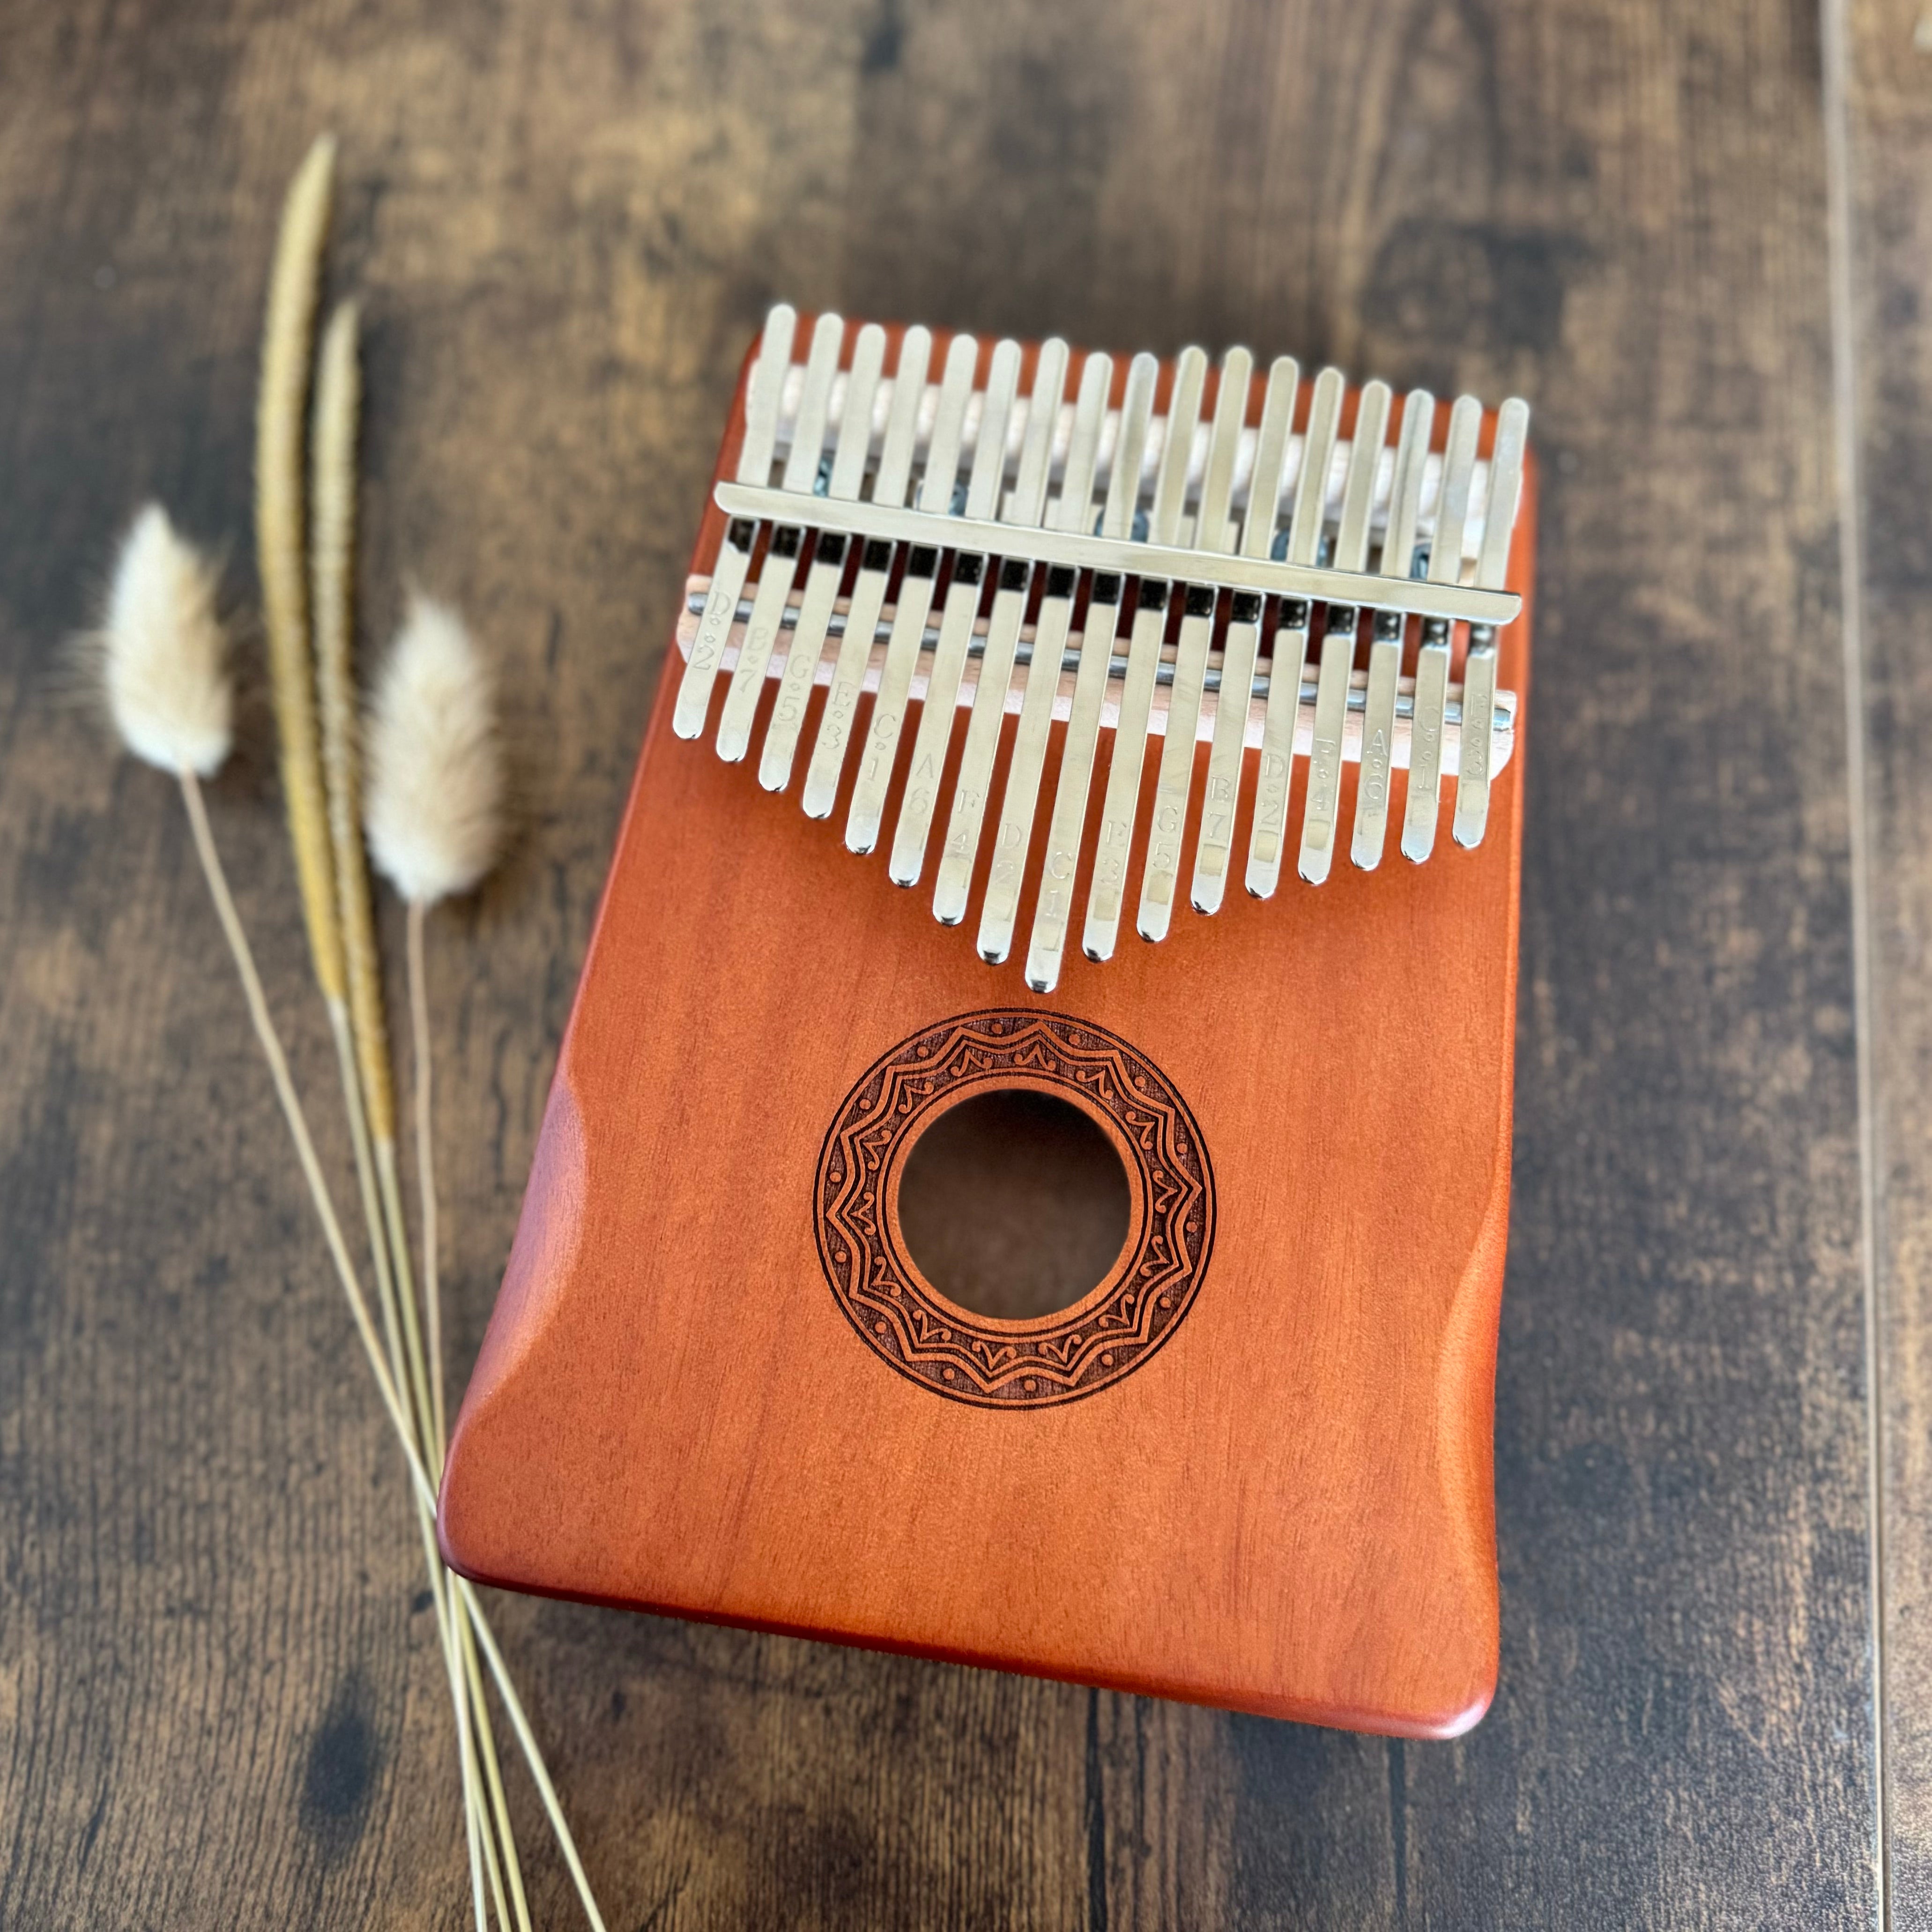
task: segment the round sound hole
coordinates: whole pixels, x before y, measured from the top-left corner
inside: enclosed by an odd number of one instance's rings
[[[1036,1320],[1072,1306],[1094,1290],[1115,1266],[1130,1234],[1132,1204],[1128,1177],[1113,1144],[1096,1120],[1082,1107],[1048,1093],[1015,1088],[980,1091],[946,1110],[924,1129],[905,1156],[896,1205],[909,1256],[935,1289],[973,1314],[1004,1320]]]
[[[959,1016],[905,1038],[861,1075],[826,1131],[814,1186],[813,1212],[820,1257],[832,1294],[860,1341],[896,1372],[936,1395],[985,1408],[1030,1411],[1080,1400],[1115,1385],[1160,1352],[1192,1305],[1210,1262],[1216,1216],[1214,1177],[1198,1125],[1174,1084],[1144,1053],[1094,1023],[1039,1010],[996,1010]]]

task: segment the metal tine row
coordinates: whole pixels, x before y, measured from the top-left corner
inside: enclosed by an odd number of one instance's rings
[[[833,810],[853,723],[895,558],[896,546],[868,538],[850,602],[846,627],[834,669],[804,788],[803,809],[808,818],[826,819]],[[930,360],[931,333],[922,326],[908,328],[902,338],[893,394],[872,498],[872,502],[897,508],[904,505],[915,451],[918,414]]]
[[[758,533],[755,525],[736,519],[728,527],[674,710],[674,730],[678,736],[694,740],[704,734],[712,688],[748,571]],[[761,487],[767,482],[775,451],[785,376],[790,366],[797,316],[790,305],[779,304],[770,311],[747,386],[746,428],[734,478],[741,484]]]
[[[1040,570],[1046,572],[994,836],[977,947],[996,964],[1010,953],[1080,572],[1038,561],[1024,532],[1088,526],[1114,367],[1103,354],[1084,358],[1054,514],[1047,500],[1070,353],[1057,338],[1039,350],[1013,490],[1003,487],[1022,357],[1015,342],[994,346],[966,488],[958,488],[980,344],[956,335],[940,379],[916,508],[1013,527],[1012,549],[954,550],[890,854],[890,876],[910,886],[922,874],[989,564],[998,574],[937,872],[934,916],[950,926],[965,916],[1023,626]],[[1181,612],[1136,928],[1150,940],[1166,936],[1178,884],[1218,599],[1213,587],[1144,577],[1136,587],[1082,943],[1096,961],[1113,952],[1131,862],[1152,704],[1174,602]],[[1333,544],[1324,551],[1327,486],[1341,430],[1344,379],[1325,368],[1312,383],[1289,528],[1276,536],[1301,374],[1286,357],[1270,367],[1238,548],[1240,556],[1366,574],[1378,476],[1394,398],[1378,381],[1360,391]],[[853,543],[862,548],[803,792],[808,816],[832,813],[898,544],[822,530],[814,543],[758,768],[766,790],[787,787]],[[1057,983],[1077,891],[1079,856],[1124,597],[1122,576],[1094,571],[1025,967],[1035,991]],[[1179,546],[1208,362],[1193,347],[1178,356],[1150,511],[1140,516],[1141,483],[1160,365],[1144,354],[1130,364],[1098,534]],[[828,414],[845,327],[829,314],[814,326],[781,488],[793,496],[856,502],[866,477],[886,335],[869,324],[854,339],[836,446],[824,466]],[[844,839],[855,853],[875,848],[946,547],[908,542],[878,691],[864,735]],[[1204,914],[1220,908],[1231,864],[1264,599],[1232,592],[1190,898]],[[1276,890],[1283,853],[1312,613],[1305,599],[1278,598],[1244,884],[1257,897]],[[1319,656],[1298,872],[1311,884],[1328,878],[1334,856],[1360,609],[1330,604]],[[1384,852],[1403,640],[1403,619],[1372,606],[1351,860],[1372,870]],[[742,759],[812,520],[774,522],[718,733],[720,755]],[[1450,659],[1449,623],[1425,619],[1418,656],[1402,852],[1420,861],[1436,836]],[[1237,548],[1231,514],[1253,368],[1246,350],[1224,356],[1201,479],[1193,548],[1222,556]],[[679,735],[699,736],[760,532],[742,520],[728,528],[674,712]],[[1478,844],[1486,820],[1497,675],[1495,631],[1478,625],[1468,640],[1454,838]],[[1378,573],[1406,579],[1415,563],[1436,400],[1419,389],[1404,399]],[[1459,584],[1483,412],[1467,396],[1452,408],[1426,574],[1432,584]],[[904,332],[870,500],[902,509],[915,460],[932,344],[928,330]],[[796,316],[784,304],[771,311],[750,381],[737,481],[764,486],[774,458]],[[1499,411],[1476,586],[1503,588],[1524,463],[1528,409],[1512,400]]]
[[[988,557],[986,553],[956,549],[946,596],[888,863],[888,876],[898,885],[911,886],[920,878],[939,796],[962,679],[971,643]],[[1016,398],[1022,352],[1016,342],[1003,339],[994,349],[964,509],[965,518],[980,521],[993,520],[1000,510],[1010,418]],[[1013,613],[1011,598],[1002,583],[994,621],[999,622],[1003,602],[1016,637],[1024,606]]]
[[[1110,957],[1114,949],[1130,860],[1150,712],[1174,586],[1165,579],[1139,578],[1127,659],[1106,788],[1083,938],[1083,950],[1096,962]],[[1166,436],[1147,531],[1148,541],[1169,547],[1178,542],[1192,446],[1207,367],[1207,357],[1198,348],[1189,347],[1177,358]]]
[[[1222,679],[1205,787],[1191,898],[1196,910],[1212,915],[1222,902],[1234,842],[1248,718],[1264,602],[1258,595],[1238,592],[1233,596],[1224,643]],[[1257,446],[1254,473],[1240,547],[1240,555],[1252,559],[1266,557],[1273,543],[1280,476],[1286,466],[1300,378],[1299,365],[1294,358],[1282,357],[1270,368]]]
[[[1036,990],[1050,991],[1057,981],[1070,924],[1100,724],[1120,612],[1124,580],[1112,572],[1095,572],[1090,584],[1088,607],[1029,945],[1025,976]],[[1102,536],[1123,540],[1132,536],[1160,364],[1155,357],[1144,352],[1130,362],[1123,400],[1121,420],[1100,526]],[[1088,506],[1082,502],[1075,512],[1084,515]]]
[[[1309,884],[1323,884],[1329,874],[1340,805],[1344,729],[1355,652],[1358,612],[1352,604],[1329,604],[1319,668],[1298,871]],[[1384,443],[1392,393],[1386,383],[1374,380],[1360,391],[1342,508],[1331,562],[1337,570],[1360,573],[1366,567],[1375,472]]]
[[[1300,598],[1284,598],[1278,604],[1245,883],[1251,896],[1270,897],[1278,884],[1293,770],[1294,744],[1310,623],[1310,605]],[[1304,445],[1302,476],[1307,480],[1328,475],[1336,443],[1344,393],[1344,380],[1338,370],[1330,368],[1320,372],[1313,384]],[[1325,510],[1320,488],[1298,488],[1287,544],[1286,561],[1312,565],[1318,558]]]
[[[1193,778],[1197,730],[1214,623],[1217,595],[1210,586],[1190,586],[1185,589],[1166,730],[1158,772],[1136,928],[1143,938],[1156,941],[1166,938],[1179,878],[1180,855]],[[1196,548],[1221,554],[1232,548],[1227,538],[1234,470],[1251,387],[1252,357],[1245,349],[1234,348],[1223,356],[1197,521]]]
[[[748,749],[752,727],[793,584],[806,528],[802,523],[781,523],[773,529],[738,662],[728,688],[716,742],[719,756],[730,763],[742,760]],[[795,431],[781,484],[785,493],[809,501],[814,495],[832,390],[842,348],[844,325],[839,316],[823,314],[814,325]]]
[[[1035,638],[994,840],[977,943],[979,952],[991,963],[1002,963],[1010,952],[1057,693],[1078,590],[1078,573],[1065,566],[1050,566],[1036,623]],[[1112,359],[1095,352],[1084,364],[1054,526],[1069,532],[1082,528],[1090,514],[1100,440],[1112,378]],[[1093,602],[1076,678],[1075,712],[1092,716],[1088,743],[1096,734],[1111,645],[1112,620],[1103,644],[1096,630],[1102,602]],[[1074,855],[1061,862],[1069,879],[1080,829],[1076,826]],[[1090,600],[1100,598],[1098,583],[1090,590]],[[1112,607],[1118,609],[1118,579]]]
[[[789,784],[797,742],[845,569],[849,539],[828,530],[818,536],[763,749],[758,781],[766,790],[783,791]],[[842,425],[825,494],[832,500],[857,501],[869,454],[872,402],[883,370],[886,332],[876,323],[862,327],[854,346]]]
[[[1384,850],[1404,624],[1400,613],[1377,612],[1372,626],[1351,859],[1358,868],[1371,871],[1380,865]],[[1382,557],[1381,574],[1406,578],[1411,569],[1419,521],[1424,470],[1435,418],[1436,401],[1431,392],[1418,388],[1405,398]]]
[[[965,913],[1018,639],[1031,594],[1034,565],[1024,556],[1009,556],[1002,561],[938,874],[933,909],[941,924],[957,925]],[[1064,388],[1070,352],[1064,341],[1052,338],[1040,345],[1016,484],[1004,518],[1018,529],[1036,529],[1043,522],[1054,436]],[[1041,662],[1036,636],[1033,662]]]
[[[881,674],[849,808],[845,838],[848,849],[861,854],[872,852],[878,841],[909,696],[936,586],[940,554],[936,547],[913,545],[909,549]],[[971,398],[979,347],[973,338],[955,335],[946,356],[917,509],[934,514],[951,514],[966,414]],[[978,597],[976,574],[970,602],[976,608]],[[926,709],[932,709],[934,691],[929,682]]]

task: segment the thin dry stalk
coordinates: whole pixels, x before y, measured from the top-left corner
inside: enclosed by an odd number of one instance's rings
[[[313,599],[316,679],[321,699],[322,758],[334,888],[346,970],[347,1006],[360,1094],[347,1100],[352,1121],[366,1110],[366,1132],[357,1137],[358,1169],[386,1314],[399,1313],[404,1374],[419,1415],[418,1443],[433,1442],[432,1418],[405,1240],[398,1250],[380,1174],[394,1168],[394,1111],[380,970],[360,820],[362,785],[358,701],[352,665],[356,448],[360,403],[356,304],[346,302],[336,309],[325,332],[317,370],[313,434]],[[430,1457],[431,1474],[440,1475],[440,1456]]]
[[[580,1903],[594,1932],[607,1932],[555,1790],[506,1665],[467,1579],[452,1573],[456,1593],[467,1610],[471,1623],[525,1756],[526,1761],[578,1893]]]
[[[478,1726],[477,1737],[484,1781],[498,1839],[504,1852],[504,1865],[519,1932],[532,1932],[527,1902],[494,1736],[487,1721]],[[466,1619],[458,1618],[458,1637],[471,1701],[477,1711],[487,1714],[488,1706],[482,1676],[478,1667],[473,1628]]]
[[[193,773],[184,770],[178,776],[202,869],[242,985],[249,1011],[340,1285],[380,1396],[406,1455],[415,1490],[434,1505],[434,1493],[414,1448],[407,1413],[384,1359],[382,1346],[355,1271],[248,945],[209,827],[199,783]]]
[[[473,888],[494,862],[502,834],[502,775],[490,672],[454,610],[418,595],[381,674],[369,724],[372,779],[367,814],[370,847],[379,865],[410,907],[409,949],[417,1152],[423,1228],[422,1268],[432,1398],[440,1439],[444,1418],[436,1195],[434,1172],[430,1039],[423,956],[423,912],[436,900]]]
[[[317,364],[311,446],[313,466],[311,568],[315,651],[321,707],[322,756],[334,883],[345,952],[349,1001],[370,1128],[375,1140],[394,1138],[394,1112],[389,1066],[385,1051],[383,1000],[359,817],[362,782],[357,694],[352,666],[357,447],[361,399],[357,305],[352,300],[338,305],[325,332]]]
[[[347,1003],[332,1000],[343,1083],[393,1376],[412,1394],[416,1445],[436,1478],[441,1463],[409,1274],[406,1238],[398,1240],[400,1196],[395,1184],[394,1096],[374,919],[360,824],[361,779],[357,697],[352,669],[356,454],[360,397],[356,304],[340,304],[325,332],[317,372],[312,436],[313,610],[332,865],[346,964]],[[418,1498],[416,1505],[456,1712],[467,1846],[472,1858],[472,1902],[479,1901],[485,1877],[500,1925],[508,1926],[502,1871],[508,1869],[511,1894],[521,1906],[521,1877],[501,1789],[490,1714],[478,1690],[463,1617],[450,1617],[430,1513]]]
[[[241,981],[250,1015],[372,1378],[404,1454],[415,1493],[433,1508],[436,1494],[415,1444],[409,1415],[384,1358],[382,1347],[351,1260],[247,939],[209,827],[198,780],[185,768],[178,775],[203,874]],[[467,1580],[448,1574],[452,1601],[475,1633],[594,1932],[607,1932],[552,1782],[502,1655]]]
[[[422,1270],[432,1395],[440,1441],[444,1440],[439,1252],[439,1214],[433,1139],[432,1063],[424,953],[425,904],[421,899],[411,899],[407,908],[406,934],[407,978],[411,1016],[413,1103],[422,1237]]]

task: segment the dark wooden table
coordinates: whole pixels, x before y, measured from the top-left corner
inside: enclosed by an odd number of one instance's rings
[[[494,8],[11,4],[0,22],[0,1923],[24,1928],[466,1924],[448,1718],[398,1462],[370,1395],[165,782],[109,755],[61,667],[124,517],[150,492],[230,553],[237,602],[254,602],[248,504],[256,326],[280,188],[314,132],[340,133],[344,184],[332,277],[368,314],[365,626],[386,634],[411,575],[461,604],[503,664],[526,810],[512,863],[432,935],[451,1288],[461,1361],[481,1336],[738,357],[767,298],[1130,349],[1229,342],[1533,403],[1546,490],[1525,877],[1516,1192],[1497,1405],[1504,1663],[1492,1714],[1460,1743],[1405,1745],[595,1610],[503,1598],[496,1611],[614,1927],[1743,1927],[1870,1924],[1932,1924],[1932,1006],[1923,979],[1931,937],[1932,71],[1910,0],[1747,0],[1064,4],[502,3]],[[326,1027],[304,968],[256,673],[239,758],[214,790],[215,824],[335,1172],[346,1172]],[[559,1864],[537,1851],[541,1922],[572,1922]]]

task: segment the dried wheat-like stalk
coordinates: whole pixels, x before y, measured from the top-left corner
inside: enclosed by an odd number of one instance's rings
[[[433,1400],[440,1438],[443,1424],[438,1214],[432,1124],[432,1070],[424,938],[424,913],[437,900],[472,890],[495,862],[502,835],[503,778],[492,678],[460,618],[449,608],[418,594],[384,668],[371,712],[368,832],[375,860],[408,904],[407,952],[424,1288]]]
[[[326,997],[339,1000],[344,992],[344,962],[332,883],[322,780],[318,760],[308,638],[304,540],[303,441],[314,315],[331,205],[335,142],[326,134],[316,140],[299,167],[285,201],[271,278],[258,400],[256,488],[257,551],[283,782],[315,970]]]
[[[144,760],[172,774],[179,783],[197,854],[338,1280],[382,1404],[403,1449],[418,1508],[433,1511],[436,1492],[417,1444],[416,1418],[389,1363],[347,1247],[207,818],[198,779],[218,770],[230,748],[232,700],[212,566],[178,536],[164,512],[152,506],[139,515],[122,546],[103,627],[90,643],[107,710],[127,747]],[[604,1930],[559,1800],[498,1647],[469,1584],[444,1572],[442,1597],[454,1627],[464,1631],[462,1668],[451,1662],[460,1748],[466,1762],[472,1748],[467,1712],[482,1700],[471,1637],[496,1685],[592,1926]],[[466,1808],[466,1829],[474,1848],[479,1808]],[[500,1924],[509,1924],[500,1887],[493,1886]],[[483,1911],[480,1883],[472,1881],[478,1924]]]
[[[408,1395],[417,1452],[424,1453],[430,1432],[427,1394],[404,1247],[400,1266],[382,1207],[371,1147],[394,1146],[393,1099],[373,915],[358,827],[359,748],[352,656],[356,445],[360,397],[356,306],[345,302],[330,318],[318,362],[311,440],[312,607],[322,725],[322,757],[338,922],[344,945],[348,1028],[337,1034],[353,1048],[340,1054],[343,1084],[392,1376]],[[512,1868],[512,1891],[520,1905],[523,1892],[506,1816],[486,1816],[482,1763],[496,1761],[488,1710],[474,1695],[458,1617],[452,1616],[431,1513],[418,1498],[416,1513],[454,1708],[474,1908],[478,1916],[485,1878],[500,1923],[506,1925],[502,1866]]]
[[[383,1204],[379,1225],[371,1224],[380,1277],[392,1274],[394,1285],[384,1304],[394,1375],[410,1392],[417,1448],[434,1480],[440,1478],[442,1445],[425,1375],[398,1175],[389,1049],[360,814],[362,793],[356,694],[352,665],[356,455],[360,393],[356,305],[346,302],[336,310],[325,333],[317,370],[312,450],[314,610],[322,725],[322,761],[356,1064]],[[489,1712],[466,1616],[442,1624],[458,1711],[469,1830],[482,1856],[498,1922],[530,1932],[527,1902]],[[445,1574],[435,1544],[433,1517],[419,1506],[418,1514],[433,1595],[442,1603]],[[371,1207],[364,1168],[365,1208]]]

